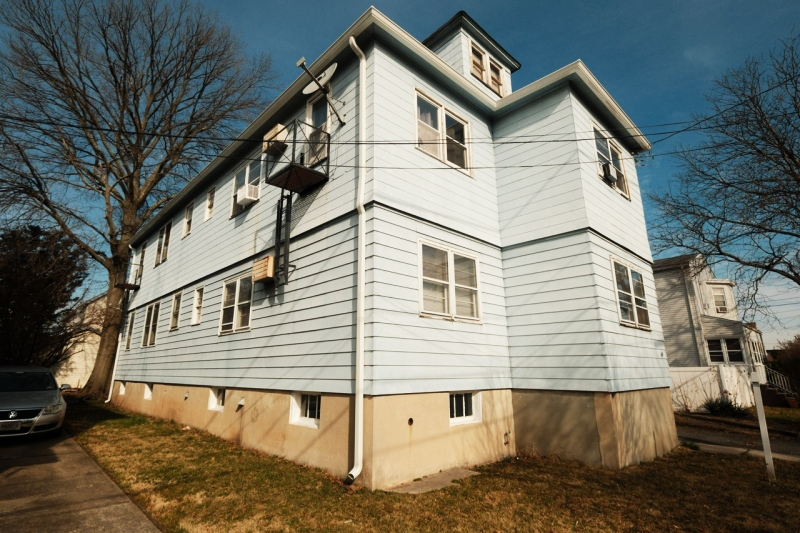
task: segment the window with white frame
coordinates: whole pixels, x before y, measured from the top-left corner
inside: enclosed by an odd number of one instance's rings
[[[628,185],[623,166],[622,152],[621,149],[595,126],[594,131],[598,171],[599,176],[611,186],[627,198],[629,198]]]
[[[210,390],[208,406],[208,410],[223,411],[224,409],[225,402],[226,396],[226,389],[219,387],[212,387]]]
[[[480,413],[480,393],[476,392],[461,392],[457,393],[450,393],[449,398],[450,426],[475,422],[479,422],[481,418]]]
[[[726,292],[724,287],[712,287],[712,292],[714,300],[715,308],[717,313],[728,313],[728,305],[726,299]]]
[[[211,218],[213,214],[215,193],[215,187],[213,187],[206,193],[205,212],[205,221]]]
[[[467,143],[468,124],[438,104],[420,94],[417,94],[417,147],[422,150],[454,167],[466,170],[469,165],[469,155]],[[443,152],[441,147],[446,146]]]
[[[297,425],[301,425],[309,427],[318,428],[319,426],[321,407],[321,395],[314,393],[304,393],[296,392],[292,394],[292,402],[290,416],[290,423]]]
[[[233,193],[233,203],[231,216],[236,216],[246,210],[252,203],[246,205],[239,202],[239,194],[248,194],[252,197],[258,199],[260,194],[260,181],[262,169],[262,162],[260,158],[250,162],[235,173],[233,181],[234,188]],[[243,187],[247,185],[247,190]]]
[[[146,248],[146,242],[143,242],[141,248],[138,258],[134,257],[132,268],[133,272],[133,283],[138,285],[141,281],[144,268],[144,264]]]
[[[182,293],[178,292],[173,295],[172,303],[172,307],[170,319],[170,331],[176,330],[179,328],[180,318],[180,308],[182,297]]]
[[[712,363],[739,364],[744,364],[745,362],[741,343],[739,339],[732,338],[730,339],[707,339],[707,344],[709,352],[709,356]]]
[[[307,105],[307,111],[306,122],[309,124],[307,153],[304,153],[304,164],[310,167],[320,163],[328,157],[328,147],[327,136],[329,117],[328,100],[321,94],[317,97],[309,101]]]
[[[240,278],[224,282],[223,289],[223,297],[220,322],[220,333],[224,334],[248,329],[250,325],[250,316],[252,300],[252,276],[248,275]]]
[[[204,289],[205,288],[201,287],[194,290],[194,297],[192,315],[192,319],[191,324],[194,325],[199,324],[201,321],[203,300]]]
[[[643,275],[639,272],[618,261],[613,260],[614,274],[621,323],[649,329],[650,325],[649,313],[646,299]]]
[[[425,243],[420,243],[421,267],[421,311],[426,314],[442,315],[454,318],[479,319],[480,307],[479,303],[478,270],[477,259],[442,246]]]
[[[147,306],[146,311],[145,324],[144,324],[142,340],[142,347],[155,346],[158,318],[160,307],[160,301]]]
[[[125,345],[125,349],[129,350],[131,346],[131,341],[133,333],[133,329],[135,317],[135,310],[128,312],[127,319]]]
[[[159,231],[155,261],[155,267],[167,260],[168,251],[171,229],[171,221],[165,224]]]
[[[184,213],[183,236],[184,237],[190,234],[192,227],[192,222],[194,207],[194,203],[192,200],[187,206]]]

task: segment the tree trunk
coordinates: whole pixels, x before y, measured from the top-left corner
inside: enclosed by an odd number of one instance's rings
[[[127,273],[127,258],[125,258],[124,268],[112,267],[109,273],[109,286],[106,296],[106,304],[103,319],[100,341],[93,370],[86,384],[82,389],[81,396],[87,398],[105,399],[112,386],[112,374],[115,361],[123,313],[121,306],[125,290],[114,286],[123,279],[118,279],[118,272]]]

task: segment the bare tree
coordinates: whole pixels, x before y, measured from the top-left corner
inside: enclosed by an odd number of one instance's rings
[[[740,68],[732,70],[716,81],[716,88],[705,97],[713,109],[709,116],[697,118],[706,138],[696,146],[683,149],[678,156],[683,169],[667,192],[649,194],[659,212],[651,231],[651,237],[657,250],[678,249],[684,252],[699,253],[713,262],[723,261],[733,265],[745,308],[759,308],[759,288],[767,277],[781,276],[800,287],[800,37],[793,37],[786,40],[765,59],[751,58]]]
[[[116,285],[125,280],[130,258],[128,244],[139,228],[170,200],[186,181],[233,137],[242,124],[264,108],[274,77],[268,56],[249,59],[237,39],[213,16],[186,1],[136,0],[3,0],[0,21],[8,28],[0,58],[0,198],[26,210],[43,213],[109,274],[101,338],[94,370],[84,389],[88,395],[107,394],[121,321],[123,289]]]

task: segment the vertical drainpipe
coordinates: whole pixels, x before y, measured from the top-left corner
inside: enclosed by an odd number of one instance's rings
[[[364,201],[364,194],[366,173],[365,166],[365,111],[366,59],[362,50],[358,46],[355,39],[352,35],[349,39],[349,45],[359,59],[358,140],[358,181],[357,202],[358,224],[357,291],[357,316],[355,376],[355,413],[353,441],[354,445],[354,463],[344,482],[347,486],[352,484],[362,471],[363,461],[364,429],[364,318],[365,310],[365,241],[366,237]]]

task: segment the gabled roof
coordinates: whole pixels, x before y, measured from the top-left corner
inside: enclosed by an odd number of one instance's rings
[[[402,52],[410,62],[463,99],[490,117],[505,114],[544,95],[556,87],[568,85],[583,97],[606,126],[623,132],[618,140],[634,154],[649,150],[651,144],[583,63],[578,60],[498,100],[488,95],[423,44],[375,8],[371,6],[318,58],[307,67],[315,75],[319,75],[332,61],[355,57],[349,46],[350,37],[356,38],[362,46],[368,39],[376,37]],[[308,83],[307,75],[301,74],[241,133],[238,140],[232,142],[136,233],[129,245],[136,246],[182,208],[201,188],[206,186],[219,170],[225,169],[236,156],[260,145],[260,139],[277,121],[280,114],[286,112],[285,108],[302,97],[301,91]]]
[[[483,47],[487,48],[490,54],[507,65],[512,73],[520,69],[521,64],[514,58],[493,38],[463,10],[460,11],[423,41],[422,44],[432,49],[443,40],[462,27],[467,28],[469,32]]]

